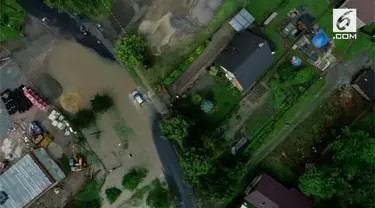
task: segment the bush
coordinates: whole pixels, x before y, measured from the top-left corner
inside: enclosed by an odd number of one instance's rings
[[[122,182],[122,184],[124,187],[124,188],[132,191],[136,189],[138,186],[138,185],[142,183],[144,179],[147,175],[148,171],[146,169],[142,168],[132,168],[128,173],[124,175]]]
[[[109,201],[110,204],[114,203],[121,194],[122,192],[123,191],[115,187],[111,187],[111,188],[106,189],[105,193],[108,201]]]
[[[194,52],[182,63],[170,74],[164,79],[163,83],[168,86],[169,85],[171,85],[174,81],[178,79],[178,78],[203,52],[208,43],[209,42],[205,42],[204,44],[196,48]]]
[[[86,128],[90,126],[91,124],[95,122],[95,115],[93,111],[89,109],[83,109],[78,112],[77,112],[71,122],[72,122],[73,125],[78,128]]]
[[[132,68],[137,67],[139,63],[140,63],[144,65],[145,64],[149,61],[149,57],[147,48],[147,44],[143,37],[141,35],[137,34],[133,34],[131,35],[127,35],[120,39],[117,43],[116,49],[116,53],[117,59],[126,64],[130,67]]]
[[[114,104],[112,99],[108,94],[104,94],[102,95],[96,94],[94,98],[90,101],[91,103],[92,108],[94,112],[98,113],[102,113],[109,109],[109,108],[113,106],[113,104]]]
[[[173,199],[171,195],[167,189],[163,187],[159,180],[155,180],[152,184],[153,186],[148,195],[146,199],[146,204],[151,208],[167,208],[171,206],[172,204]]]
[[[104,181],[103,181],[92,180],[87,182],[85,186],[76,194],[73,201],[74,207],[85,208],[83,207],[96,208],[100,208],[101,206],[100,190],[102,185]]]
[[[109,9],[107,8],[111,8],[113,3],[113,0],[92,0],[88,1],[74,0],[44,0],[45,3],[49,6],[57,9],[61,12],[66,11],[72,11],[79,14],[83,14],[88,16],[92,18],[104,17],[109,15]]]

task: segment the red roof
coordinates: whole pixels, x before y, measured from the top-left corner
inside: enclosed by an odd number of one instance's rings
[[[257,207],[262,208],[312,208],[313,206],[312,200],[308,197],[304,195],[298,190],[294,188],[290,189],[285,187],[267,174],[263,174],[258,182],[248,195],[245,198],[245,200]]]
[[[366,24],[370,24],[374,22],[375,20],[375,0],[349,0],[343,4],[347,8],[353,8],[357,9],[357,17]]]

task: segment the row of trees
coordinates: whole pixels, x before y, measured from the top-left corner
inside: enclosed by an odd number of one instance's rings
[[[226,202],[231,199],[236,192],[235,189],[235,185],[237,181],[239,171],[243,164],[238,164],[231,167],[221,163],[214,157],[213,152],[217,150],[217,148],[224,148],[225,139],[217,138],[207,135],[201,131],[202,126],[180,114],[176,113],[171,113],[163,117],[160,123],[160,127],[163,135],[165,138],[174,140],[181,146],[180,159],[180,163],[184,172],[184,179],[189,185],[193,187],[201,204],[208,201],[213,202],[216,204]]]
[[[307,195],[312,196],[318,201],[327,200],[338,201],[341,207],[350,207],[354,206],[367,207],[375,207],[374,199],[375,193],[374,173],[375,161],[375,141],[369,134],[363,131],[353,131],[346,127],[343,132],[342,136],[333,141],[329,146],[332,156],[332,161],[319,165],[314,165],[307,170],[300,178],[299,188]]]

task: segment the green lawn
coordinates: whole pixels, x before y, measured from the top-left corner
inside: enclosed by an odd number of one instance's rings
[[[219,123],[225,119],[234,109],[238,104],[242,98],[242,95],[239,90],[238,90],[231,85],[226,79],[222,78],[220,79],[216,79],[216,83],[212,89],[211,90],[213,103],[216,105],[216,110],[206,118],[213,123]]]
[[[357,40],[333,40],[335,46],[334,50],[334,54],[339,58],[345,60],[349,60],[352,58],[361,51],[367,51],[371,54],[373,59],[375,59],[375,49],[374,51],[375,46],[373,42],[371,40],[371,36],[362,32],[358,32],[357,35]],[[332,12],[330,11],[331,12],[326,12],[319,20],[319,26],[327,33],[329,37],[333,37],[334,35],[333,31],[332,30]],[[371,27],[375,27],[375,26],[370,26],[367,28],[371,29]]]
[[[17,39],[21,37],[21,32],[16,29],[18,26],[20,29],[23,25],[25,21],[25,13],[23,9],[16,1],[17,0],[1,0],[0,5],[0,14],[1,12],[0,19],[0,41],[10,40]]]

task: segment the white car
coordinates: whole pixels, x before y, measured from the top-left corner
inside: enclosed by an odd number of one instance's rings
[[[143,97],[141,93],[136,90],[133,90],[131,93],[131,94],[135,100],[139,105],[143,105],[146,101]]]

